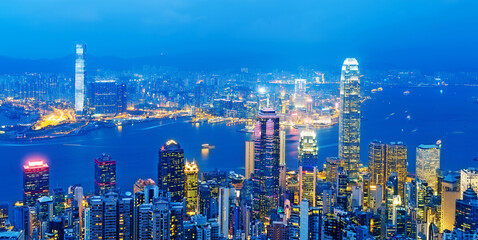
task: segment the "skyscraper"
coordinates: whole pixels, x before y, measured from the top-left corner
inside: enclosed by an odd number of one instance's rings
[[[191,216],[197,213],[198,195],[198,168],[195,162],[194,161],[192,162],[186,162],[185,169],[186,184],[185,186],[186,208],[186,210],[187,214]]]
[[[49,195],[49,166],[42,160],[32,160],[23,166],[23,176],[24,204],[30,207],[34,207],[38,198]]]
[[[460,170],[459,174],[460,176],[460,181],[459,185],[460,189],[459,188],[460,194],[460,198],[469,186],[470,187],[476,192],[478,192],[478,169],[470,167],[470,168]]]
[[[360,161],[360,136],[361,116],[360,103],[361,105],[360,90],[359,68],[357,60],[354,58],[347,58],[344,62],[342,68],[340,86],[340,103],[339,126],[339,156],[345,160],[345,170],[350,173],[350,177],[353,179],[358,179],[358,164]]]
[[[376,140],[373,140],[369,145],[369,156],[368,169],[371,179],[371,185],[380,185],[385,188],[386,178],[386,144]]]
[[[76,50],[75,73],[75,110],[77,114],[81,114],[84,112],[85,96],[85,92],[86,70],[86,44],[76,44]]]
[[[300,134],[299,146],[298,147],[298,163],[299,167],[301,166],[305,166],[318,167],[318,150],[315,131],[307,129],[308,130],[303,130]]]
[[[317,167],[311,166],[300,166],[299,169],[299,202],[303,201],[301,200],[307,199],[312,207],[316,207],[316,194],[317,172]]]
[[[159,152],[158,175],[158,186],[162,191],[171,193],[171,201],[176,202],[182,202],[184,198],[185,194],[185,168],[184,151],[177,142],[173,140],[168,140],[161,148]]]
[[[434,191],[437,192],[437,171],[440,167],[440,147],[437,145],[428,145],[420,144],[416,149],[416,177],[423,180],[427,182],[429,187],[433,188]]]
[[[116,102],[116,106],[117,110],[116,109],[116,114],[121,114],[126,112],[127,108],[127,93],[126,84],[122,83],[124,84],[117,84]]]
[[[254,171],[254,141],[246,141],[245,144],[245,177],[246,179],[250,179]]]
[[[280,151],[280,131],[279,118],[273,109],[269,108],[263,108],[258,115],[256,125],[255,123],[254,138],[255,162],[254,173],[252,178],[253,182],[253,217],[264,222],[272,209],[278,208],[279,194],[279,183],[280,171],[279,167]]]
[[[343,167],[344,163],[344,160],[340,158],[336,157],[327,157],[326,160],[326,181],[332,183],[333,183],[336,181],[337,175],[337,170],[339,167]]]
[[[306,106],[306,79],[295,79],[295,92],[294,96],[295,100],[295,107],[298,108],[305,108]]]
[[[95,159],[95,195],[102,195],[116,188],[116,161],[111,158],[111,156],[103,152],[100,157]]]
[[[93,84],[93,92],[94,92],[92,101],[94,109],[94,114],[103,115],[113,115],[117,113],[117,108],[118,100],[117,94],[118,90],[115,80],[106,80],[102,79],[100,80],[96,80]]]
[[[404,186],[406,181],[407,175],[407,146],[402,143],[404,142],[394,142],[387,144],[386,157],[386,180],[395,172],[397,173],[398,183],[398,192],[402,200],[404,197]]]
[[[461,200],[456,200],[456,208],[455,227],[462,229],[464,231],[470,230],[474,231],[478,230],[478,197],[475,191],[470,187],[463,193],[463,196]]]

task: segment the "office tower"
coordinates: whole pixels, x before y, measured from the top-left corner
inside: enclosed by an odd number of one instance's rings
[[[285,158],[286,148],[286,132],[284,130],[280,130],[280,160],[279,164],[282,166],[285,166],[286,164]]]
[[[453,229],[455,222],[455,206],[456,200],[461,198],[460,196],[460,192],[457,179],[455,178],[453,174],[449,174],[442,180],[441,201],[441,216],[440,220],[441,222],[440,227],[442,232],[446,229]]]
[[[363,205],[363,199],[364,191],[361,186],[354,185],[353,187],[352,185],[351,196],[351,203],[350,205],[352,210],[355,209],[360,209]]]
[[[118,89],[115,80],[111,80],[97,79],[92,85],[92,90],[94,94],[92,96],[92,103],[95,115],[113,115],[117,113],[117,93]]]
[[[52,220],[53,218],[53,201],[50,197],[46,196],[42,196],[44,197],[40,197],[37,201],[37,206],[36,204],[37,210],[37,219],[41,222],[48,222]]]
[[[23,166],[23,184],[24,196],[23,200],[24,204],[30,207],[34,207],[38,198],[49,195],[49,166],[42,160],[32,160]]]
[[[347,58],[344,62],[342,68],[340,86],[340,103],[339,126],[339,156],[345,160],[345,170],[350,173],[352,179],[358,179],[358,164],[360,161],[360,139],[361,113],[360,106],[361,102],[360,95],[360,88],[359,69],[357,60],[353,58]]]
[[[455,223],[455,227],[459,228],[465,231],[469,230],[474,231],[478,230],[478,198],[476,193],[470,186],[463,194],[462,200],[456,200],[456,208]]]
[[[336,190],[336,205],[341,208],[342,208],[343,212],[348,210],[348,198],[349,198],[347,190],[348,178],[349,180],[347,173],[341,168],[339,168],[338,171],[337,175]]]
[[[368,171],[371,177],[371,185],[380,185],[385,188],[386,178],[386,144],[376,140],[373,140],[369,145],[369,156]]]
[[[152,204],[154,200],[159,198],[163,193],[161,191],[161,194],[158,187],[154,184],[148,184],[143,187],[142,190],[138,191],[134,193],[133,214],[133,239],[138,239],[139,237],[139,225],[140,223],[139,218],[139,214],[140,206],[143,204]],[[150,180],[153,182],[155,181]]]
[[[155,186],[156,184],[153,180],[149,178],[150,179],[138,179],[134,185],[133,188],[133,193],[135,194],[144,190],[146,186]]]
[[[4,229],[8,221],[9,215],[9,210],[8,203],[0,203],[0,229]]]
[[[223,238],[228,238],[229,232],[229,224],[230,218],[229,220],[230,210],[230,204],[229,199],[230,201],[231,190],[234,191],[234,190],[228,187],[220,187],[219,190],[218,206],[219,211],[218,222],[220,226],[220,236],[225,237]]]
[[[307,129],[308,130],[303,130],[300,134],[300,138],[298,148],[298,167],[303,166],[319,167],[318,166],[318,148],[316,139],[316,135],[315,131]]]
[[[250,179],[252,174],[254,171],[254,141],[246,141],[245,144],[245,177],[246,179]]]
[[[299,171],[299,202],[300,202],[305,199],[309,200],[310,205],[314,207],[316,206],[316,193],[317,173],[317,169],[316,167],[306,166],[300,166]]]
[[[369,208],[370,207],[371,193],[371,184],[370,175],[366,174],[362,176],[362,183],[363,197],[362,210],[366,212]]]
[[[416,199],[416,203],[415,205],[417,209],[417,219],[423,221],[425,220],[425,206],[430,202],[431,198],[433,195],[433,190],[432,188],[428,186],[427,182],[423,180],[417,179],[416,181],[415,179],[416,187],[416,195],[415,193]]]
[[[23,230],[25,234],[25,236],[29,236],[30,232],[30,212],[29,207],[23,204],[23,202],[19,201],[14,204],[14,214],[13,223],[14,229],[19,231]]]
[[[195,162],[191,162],[186,162],[185,167],[185,171],[186,183],[185,188],[186,206],[186,210],[187,214],[191,216],[197,213],[198,195],[198,168]]]
[[[460,184],[459,182],[460,190],[460,197],[462,197],[463,193],[471,186],[472,189],[476,192],[478,192],[478,169],[469,167],[471,168],[459,170],[461,171],[459,172],[460,178]]]
[[[171,192],[171,201],[176,202],[182,202],[184,198],[185,194],[185,168],[184,151],[176,141],[172,140],[168,140],[161,148],[159,152],[158,177],[158,185],[160,189],[164,192]]]
[[[84,232],[86,237],[86,235],[91,239],[132,239],[133,227],[133,199],[131,193],[127,192],[123,197],[114,192],[109,192],[102,196],[95,196],[88,198],[88,207],[85,211],[85,229],[89,230]]]
[[[420,144],[416,149],[416,178],[424,180],[427,182],[429,187],[433,188],[434,191],[437,192],[437,171],[440,167],[440,147],[437,145],[428,145]]]
[[[335,157],[327,157],[326,160],[326,181],[331,183],[335,183],[336,182],[337,174],[337,169],[340,167],[344,167],[344,163],[345,163],[343,159]]]
[[[121,114],[126,112],[127,110],[127,95],[126,84],[122,83],[123,84],[117,84],[116,103],[116,114]]]
[[[404,186],[406,181],[407,175],[407,147],[401,142],[394,142],[387,144],[386,151],[386,180],[395,172],[397,176],[398,184],[397,182],[398,188],[398,194],[403,200],[404,196]]]
[[[258,115],[253,136],[255,144],[254,146],[255,154],[254,173],[252,178],[253,182],[253,219],[259,219],[264,222],[269,215],[270,211],[278,207],[279,195],[279,176],[280,140],[279,129],[280,131],[279,119],[274,110],[270,108],[263,108]]]
[[[279,221],[275,221],[271,224],[267,226],[267,239],[274,240],[278,240],[289,239],[289,227],[284,223]]]
[[[295,79],[295,92],[294,96],[295,102],[295,107],[298,108],[305,108],[306,106],[306,79]]]
[[[56,188],[52,190],[53,194],[52,195],[54,207],[54,215],[57,216],[61,214],[65,211],[65,192],[63,188]]]
[[[102,195],[116,188],[116,161],[111,158],[111,156],[103,152],[99,158],[95,158],[95,195]]]
[[[84,110],[85,98],[86,92],[85,88],[86,78],[86,44],[76,44],[76,50],[75,73],[75,110],[77,114],[83,114]]]
[[[198,205],[199,209],[199,213],[207,217],[207,219],[213,218],[217,217],[217,201],[216,197],[214,193],[214,187],[212,182],[205,182],[200,185],[199,186],[199,203]]]

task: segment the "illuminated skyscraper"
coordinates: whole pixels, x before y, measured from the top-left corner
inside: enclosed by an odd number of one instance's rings
[[[478,169],[470,167],[470,168],[460,170],[459,174],[460,176],[460,181],[459,185],[460,189],[459,188],[460,193],[460,197],[462,197],[463,193],[470,187],[476,192],[478,192]]]
[[[255,147],[254,145],[255,155],[254,173],[252,178],[253,182],[253,215],[254,219],[259,219],[264,222],[269,215],[271,210],[278,208],[279,194],[279,183],[280,171],[279,167],[280,155],[280,131],[279,118],[273,109],[269,108],[263,108],[258,115],[256,125],[255,123],[254,137]]]
[[[197,210],[198,198],[198,168],[195,162],[194,161],[192,162],[186,162],[185,167],[185,171],[186,183],[185,187],[186,207],[186,212],[191,216],[195,214],[196,214]]]
[[[94,114],[103,115],[113,115],[117,113],[117,103],[118,105],[117,93],[118,89],[115,80],[107,80],[101,79],[103,80],[96,80],[92,85],[92,89],[93,93],[92,101],[94,112]]]
[[[250,179],[254,171],[254,141],[246,141],[245,144],[245,177],[246,179]]]
[[[406,181],[407,175],[407,146],[400,142],[394,142],[387,144],[386,157],[386,180],[395,172],[397,173],[398,183],[398,195],[400,195],[401,199],[404,199],[404,186]]]
[[[298,108],[305,108],[306,106],[306,79],[295,79],[295,92],[294,96],[295,102],[295,107]]]
[[[95,195],[102,195],[116,188],[116,161],[111,158],[108,154],[103,153],[99,158],[95,159]]]
[[[75,111],[79,114],[83,114],[84,110],[86,90],[85,91],[86,71],[86,44],[76,44],[76,50],[75,73]]]
[[[34,207],[38,198],[49,195],[49,166],[42,160],[32,160],[23,166],[24,174],[23,176],[24,204],[30,207]]]
[[[469,230],[474,231],[478,230],[478,197],[475,191],[470,187],[463,193],[462,199],[456,200],[456,204],[455,227],[459,228],[465,231]]]
[[[326,181],[332,183],[333,183],[336,181],[337,175],[337,169],[344,166],[344,160],[340,158],[336,157],[327,157],[326,160]]]
[[[311,130],[304,130],[300,133],[300,137],[298,149],[298,163],[299,167],[302,166],[308,166],[317,167],[318,165],[318,150],[315,131]]]
[[[9,207],[8,203],[0,203],[0,229],[4,229],[8,220],[9,216]]]
[[[358,178],[358,164],[360,161],[360,138],[361,116],[361,112],[360,107],[361,103],[360,94],[360,76],[358,63],[355,58],[348,58],[343,62],[340,85],[340,103],[339,126],[339,156],[345,160],[345,169],[353,180]]]
[[[386,144],[376,140],[373,140],[369,145],[369,158],[368,169],[371,179],[371,185],[381,185],[384,189],[386,181]]]
[[[316,207],[316,194],[317,172],[317,167],[311,166],[300,166],[299,169],[299,202],[303,201],[301,200],[307,199],[312,207]]]
[[[171,202],[182,202],[185,196],[185,168],[184,151],[176,141],[172,140],[168,140],[166,144],[162,146],[159,152],[158,177],[158,186],[162,191],[171,193]]]
[[[440,167],[440,147],[437,145],[427,145],[421,144],[416,149],[416,177],[427,182],[429,187],[433,188],[434,191],[437,192],[437,171]]]
[[[392,174],[396,173],[398,184],[398,194],[402,199],[404,196],[404,184],[406,180],[407,172],[407,147],[402,142],[387,144],[374,140],[369,145],[369,173],[371,177],[371,185],[381,185],[385,189],[387,181]]]

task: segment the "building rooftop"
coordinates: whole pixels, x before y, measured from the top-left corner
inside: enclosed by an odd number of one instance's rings
[[[359,65],[357,60],[354,58],[348,58],[344,61],[343,65]]]

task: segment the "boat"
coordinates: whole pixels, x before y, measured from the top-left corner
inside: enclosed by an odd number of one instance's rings
[[[204,144],[202,144],[202,149],[213,149],[216,147],[214,145]]]
[[[408,91],[403,92],[404,95],[406,95],[410,94],[410,91],[406,90]]]

